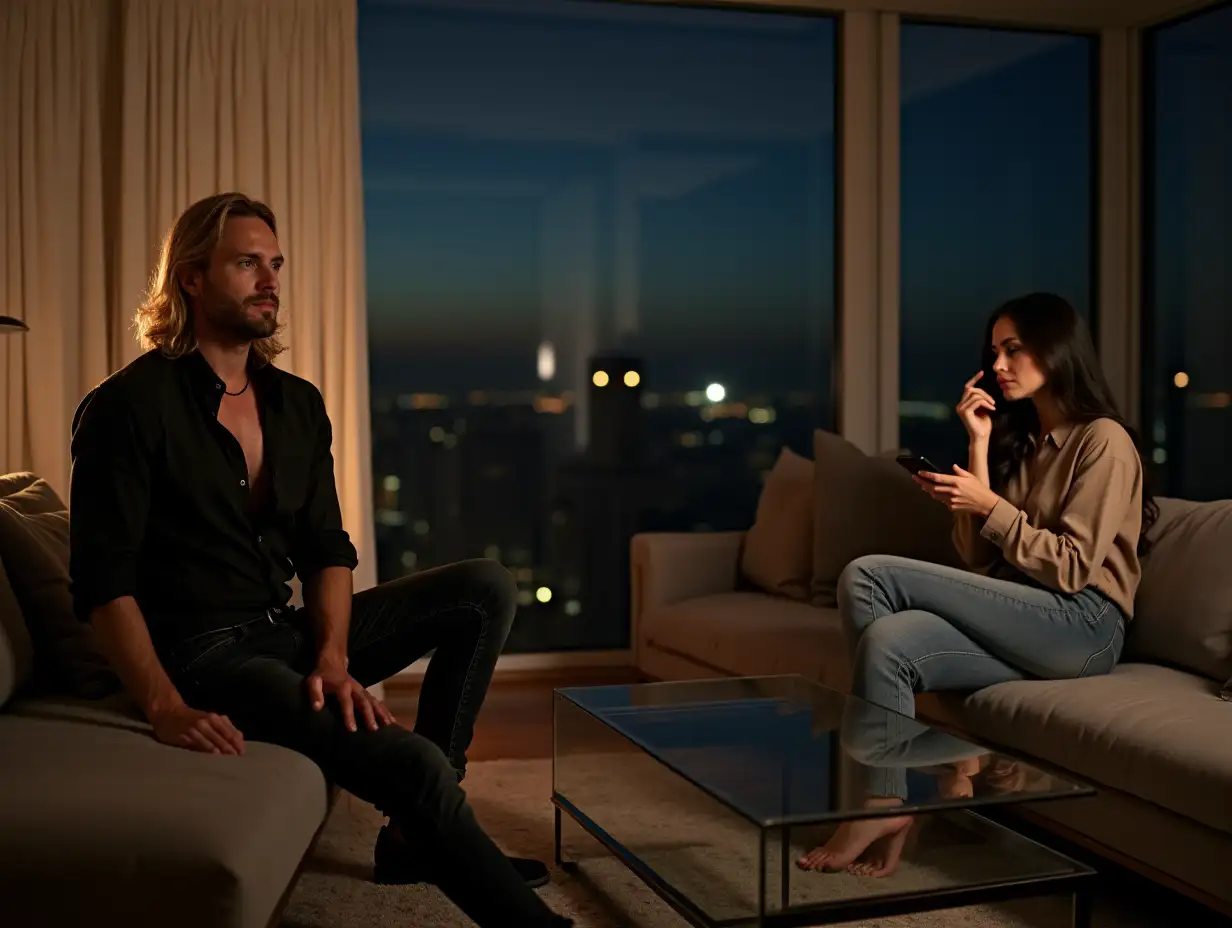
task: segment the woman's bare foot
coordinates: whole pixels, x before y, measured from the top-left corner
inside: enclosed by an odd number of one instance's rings
[[[900,862],[905,842],[912,825],[912,820],[908,819],[908,824],[896,832],[872,843],[865,852],[846,871],[857,876],[879,878],[889,876],[895,872]]]
[[[904,833],[913,819],[909,816],[874,818],[842,823],[831,838],[822,846],[811,851],[797,861],[798,867],[805,870],[843,870],[855,863],[857,859],[877,841]]]

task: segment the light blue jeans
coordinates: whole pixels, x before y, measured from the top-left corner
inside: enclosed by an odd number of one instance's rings
[[[1063,594],[1041,587],[986,577],[968,571],[900,557],[872,555],[850,562],[838,584],[838,605],[853,663],[852,695],[893,712],[865,714],[862,721],[844,731],[844,742],[860,762],[870,766],[867,784],[869,795],[906,798],[906,768],[946,763],[964,755],[962,745],[954,739],[906,720],[914,717],[914,692],[951,690],[974,691],[997,683],[1026,679],[1068,679],[1109,673],[1119,661],[1125,637],[1125,619],[1120,609],[1100,591],[1090,587],[1076,594]],[[869,722],[874,716],[882,720],[881,731]]]

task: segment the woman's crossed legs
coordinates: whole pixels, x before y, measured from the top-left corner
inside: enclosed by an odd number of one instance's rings
[[[1064,679],[1109,673],[1119,659],[1124,637],[1124,621],[1120,610],[1093,587],[1071,595],[911,559],[871,555],[852,561],[839,580],[838,601],[853,665],[852,695],[885,709],[883,743],[896,744],[912,741],[915,692],[952,690],[973,691],[998,683],[1027,678]],[[894,870],[912,817],[905,815],[863,819],[841,825],[827,843],[799,859],[802,869],[846,869],[878,875]],[[867,768],[867,807],[901,807],[906,797],[906,765],[901,763]]]

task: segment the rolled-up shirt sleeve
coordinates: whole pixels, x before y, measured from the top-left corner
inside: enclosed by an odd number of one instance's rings
[[[337,492],[332,451],[332,428],[323,399],[318,392],[316,396],[316,436],[311,458],[309,484],[305,501],[296,515],[291,560],[301,580],[327,567],[340,566],[353,570],[357,565],[357,552],[343,524]]]
[[[996,504],[981,529],[982,537],[999,546],[1007,562],[1051,589],[1066,593],[1077,593],[1086,587],[1107,556],[1137,495],[1137,487],[1141,480],[1141,468],[1136,459],[1130,460],[1107,442],[1100,442],[1089,449],[1078,463],[1055,531],[1030,525],[1024,512],[1003,499]]]
[[[151,444],[148,423],[143,423],[117,383],[106,382],[87,394],[77,409],[72,425],[69,518],[70,548],[70,589],[77,618],[89,622],[93,610],[122,596],[137,594],[139,564],[149,508]]]

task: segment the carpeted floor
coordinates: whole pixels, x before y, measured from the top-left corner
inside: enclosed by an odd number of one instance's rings
[[[346,794],[339,801],[283,917],[282,928],[340,928],[413,925],[428,928],[462,928],[471,924],[434,886],[384,887],[371,883],[371,851],[382,818],[369,806]],[[659,793],[670,804],[670,813],[643,805],[619,819],[626,830],[620,837],[686,886],[692,880],[707,887],[707,904],[715,915],[741,914],[751,904],[757,847],[737,825],[689,810],[689,797]],[[566,856],[580,862],[581,873],[554,872],[552,884],[539,891],[552,908],[575,918],[579,928],[676,928],[686,923],[588,836],[568,822],[565,831]],[[506,760],[472,764],[464,785],[479,818],[507,852],[550,860],[552,853],[551,761],[547,760]],[[1071,924],[1068,900],[1046,898],[993,906],[981,906],[849,924],[883,928],[1060,928]],[[1094,928],[1153,928],[1177,924],[1149,893],[1137,899],[1121,889],[1096,899]],[[802,874],[792,874],[792,897],[830,896],[889,889],[890,880],[865,880],[845,874]],[[899,889],[935,882],[941,866],[929,858],[927,841],[909,846],[895,880]],[[620,784],[630,780],[604,767],[604,792],[591,795],[620,809]],[[963,865],[954,860],[956,842],[935,842],[947,846],[947,867]]]

